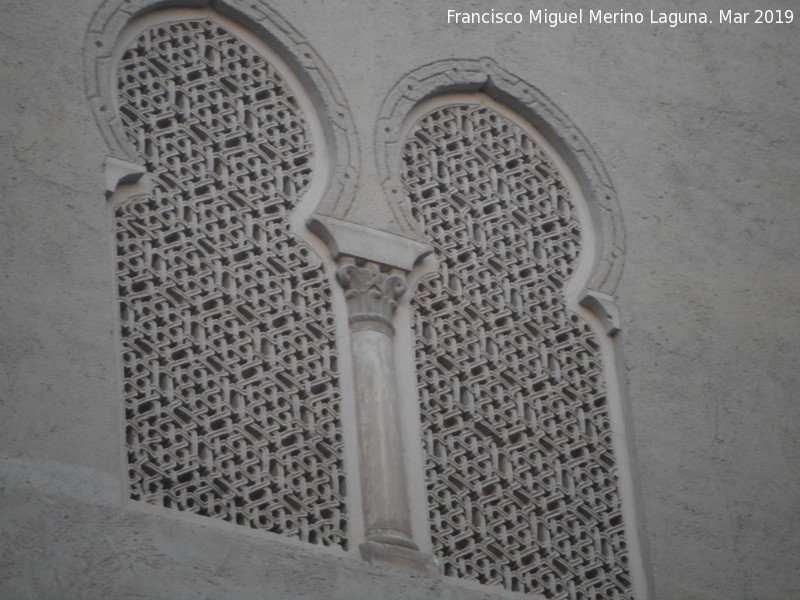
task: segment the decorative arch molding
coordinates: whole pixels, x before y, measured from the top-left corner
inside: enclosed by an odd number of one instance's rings
[[[235,0],[105,0],[95,13],[88,29],[84,46],[84,69],[88,99],[112,157],[111,171],[123,173],[119,180],[109,183],[110,192],[117,183],[125,183],[136,176],[136,158],[125,138],[118,113],[114,108],[114,71],[121,37],[128,26],[148,14],[163,10],[186,9],[208,9],[237,24],[258,38],[283,61],[300,83],[311,102],[323,129],[324,145],[319,151],[326,153],[326,161],[330,166],[323,193],[315,213],[340,217],[353,202],[357,183],[359,157],[353,120],[342,93],[331,72],[311,45],[279,14],[265,5]],[[119,159],[131,164],[123,165]]]
[[[419,225],[412,216],[408,200],[397,184],[401,179],[401,152],[410,116],[418,105],[434,97],[450,94],[479,93],[499,102],[528,122],[548,140],[575,177],[588,206],[595,234],[594,262],[588,280],[579,296],[581,304],[600,317],[609,336],[619,330],[618,313],[613,296],[620,277],[624,258],[624,228],[616,194],[609,177],[591,145],[573,122],[538,89],[503,69],[491,59],[485,57],[480,59],[452,59],[434,62],[409,73],[396,84],[385,99],[380,110],[375,132],[376,156],[382,186],[397,219],[410,237],[420,239]]]

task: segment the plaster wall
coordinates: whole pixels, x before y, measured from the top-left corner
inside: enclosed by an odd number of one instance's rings
[[[800,404],[800,341],[800,245],[800,163],[800,47],[796,43],[799,25],[617,26],[446,25],[446,3],[271,0],[269,6],[289,21],[326,61],[352,113],[361,154],[363,184],[377,189],[372,158],[374,127],[382,100],[402,76],[437,59],[488,57],[546,94],[589,138],[615,186],[625,224],[626,257],[617,296],[621,310],[621,352],[645,565],[652,599],[787,600],[800,591]],[[110,216],[104,196],[103,162],[109,151],[86,100],[82,42],[100,0],[65,2],[4,0],[0,25],[0,137],[0,274],[0,456],[0,598],[485,598],[485,592],[369,565],[351,557],[135,505],[125,501]],[[380,221],[387,210],[381,198],[359,206],[356,217],[365,224]],[[719,8],[754,10],[747,3],[706,0],[702,8],[716,17]],[[573,3],[551,0],[548,10],[575,10]],[[528,10],[520,4],[498,2],[496,10]],[[458,10],[486,10],[489,6],[471,1]],[[680,10],[654,1],[652,9]],[[600,1],[593,8],[619,9]]]

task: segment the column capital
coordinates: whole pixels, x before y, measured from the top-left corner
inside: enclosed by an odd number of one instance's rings
[[[387,268],[373,262],[359,260],[350,256],[341,256],[336,274],[337,280],[343,289],[348,308],[349,320],[352,330],[369,329],[382,332],[391,337],[394,335],[393,318],[399,299],[407,289],[406,272],[399,269]]]
[[[395,343],[393,322],[399,301],[408,288],[407,276],[432,250],[431,246],[407,237],[324,215],[315,215],[307,223],[312,232],[325,242],[337,267],[335,275],[344,292],[348,310],[358,428],[362,503],[364,513],[365,541],[360,546],[362,556],[370,562],[405,567],[428,573],[436,570],[432,557],[420,553],[413,538],[401,425],[400,408],[394,361]]]

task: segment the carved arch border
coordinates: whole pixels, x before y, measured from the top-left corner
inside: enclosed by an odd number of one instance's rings
[[[238,24],[260,39],[284,61],[308,94],[322,126],[325,144],[322,150],[331,169],[315,213],[335,216],[344,212],[354,199],[359,169],[359,157],[354,122],[343,95],[333,75],[315,50],[283,17],[265,5],[236,0],[105,0],[94,14],[85,38],[84,49],[84,68],[87,96],[96,120],[112,155],[132,163],[138,162],[125,138],[117,111],[113,110],[114,105],[112,80],[115,63],[115,49],[122,33],[128,24],[148,14],[168,9],[210,9]]]
[[[503,69],[492,59],[485,57],[478,59],[451,59],[434,62],[408,73],[392,89],[381,106],[375,132],[376,156],[381,184],[395,216],[410,238],[420,238],[419,226],[411,215],[411,208],[405,196],[398,188],[405,121],[416,106],[432,97],[456,93],[481,93],[501,103],[525,119],[548,140],[576,178],[588,206],[595,231],[595,246],[594,260],[588,280],[579,297],[580,303],[594,312],[603,322],[607,334],[613,335],[619,330],[618,313],[613,296],[620,278],[624,259],[624,228],[615,189],[593,148],[574,123],[538,89]]]

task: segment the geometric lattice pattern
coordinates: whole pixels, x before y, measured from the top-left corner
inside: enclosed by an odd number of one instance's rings
[[[308,542],[345,547],[346,520],[339,382],[330,286],[320,262],[306,244],[290,232],[288,218],[311,179],[311,142],[306,121],[284,78],[262,56],[223,27],[205,18],[155,25],[139,36],[123,55],[118,73],[119,111],[127,137],[145,163],[153,182],[153,195],[133,199],[115,210],[117,277],[122,326],[127,443],[131,498],[285,535]]]
[[[403,150],[404,185],[414,212],[435,248],[439,271],[421,280],[413,297],[415,343],[429,511],[435,553],[443,563],[446,574],[556,599],[603,599],[632,598],[616,470],[598,342],[587,324],[564,304],[564,287],[577,265],[581,243],[580,228],[567,187],[547,154],[522,127],[492,108],[474,103],[440,107],[421,118],[410,132]]]

